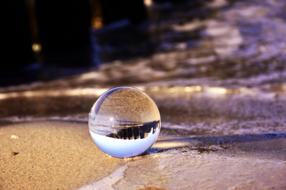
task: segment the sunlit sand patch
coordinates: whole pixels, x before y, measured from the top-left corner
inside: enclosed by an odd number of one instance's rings
[[[13,189],[74,189],[99,179],[107,175],[120,166],[123,160],[112,158],[107,156],[96,148],[88,134],[88,128],[86,124],[75,124],[64,122],[31,122],[27,123],[14,124],[0,127],[0,184],[1,188],[6,190]]]
[[[108,89],[104,88],[78,88],[77,89],[73,89],[53,90],[40,90],[30,91],[16,92],[0,93],[0,100],[3,100],[11,98],[19,98],[23,97],[27,98],[44,97],[50,97],[75,96],[99,96]]]
[[[152,94],[156,96],[161,94],[163,96],[167,94],[169,95],[182,94],[182,95],[187,94],[201,93],[206,94],[218,96],[216,95],[230,95],[235,94],[248,95],[252,95],[254,96],[261,92],[257,89],[253,88],[247,88],[243,87],[239,88],[229,88],[217,86],[202,86],[198,85],[188,86],[170,86],[170,87],[161,85],[163,86],[152,86],[148,87],[144,86],[133,86],[141,90]],[[77,88],[73,89],[65,89],[56,91],[54,90],[36,90],[32,91],[14,92],[0,93],[0,100],[10,99],[15,98],[26,98],[49,97],[77,97],[92,96],[97,97],[104,93],[109,88]],[[283,87],[283,92],[286,92],[285,87]]]
[[[176,141],[164,142],[160,142],[160,141],[156,143],[153,147],[153,148],[160,149],[166,149],[177,148],[186,147],[191,143],[189,142],[184,142]]]

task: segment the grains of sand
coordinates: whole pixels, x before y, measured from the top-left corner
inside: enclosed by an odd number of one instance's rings
[[[83,185],[99,179],[107,175],[117,168],[121,164],[122,160],[109,157],[103,153],[94,145],[89,136],[87,124],[78,124],[58,122],[34,122],[30,123],[24,123],[8,125],[0,127],[0,189],[10,190],[11,189],[27,189],[31,190],[36,189],[75,189]]]

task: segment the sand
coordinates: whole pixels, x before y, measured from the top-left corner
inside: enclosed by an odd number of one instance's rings
[[[3,125],[0,129],[0,190],[19,189],[39,190],[52,189],[68,189],[91,190],[97,189],[114,190],[165,189],[227,189],[231,190],[238,189],[260,189],[264,190],[271,189],[286,189],[285,179],[286,175],[286,142],[285,133],[260,134],[256,135],[210,136],[176,137],[162,135],[153,147],[147,154],[133,158],[125,159],[116,159],[103,154],[92,142],[88,132],[87,123],[79,123],[52,121],[37,121]]]
[[[28,123],[14,124],[7,126],[0,126],[0,189],[6,190],[27,189],[31,190],[35,189],[40,190],[49,189],[76,189],[83,185],[98,179],[110,173],[124,161],[109,157],[98,150],[89,137],[87,124],[83,124],[56,122],[32,122]]]
[[[234,143],[227,143],[223,145],[197,145],[203,142],[194,138],[182,140],[177,139],[170,141],[166,144],[166,139],[170,139],[170,137],[161,137],[158,143],[153,146],[153,150],[161,150],[158,152],[149,152],[149,154],[131,159],[108,176],[101,179],[93,183],[81,187],[80,190],[106,189],[107,190],[123,190],[156,189],[187,190],[191,189],[198,190],[202,189],[207,190],[218,190],[222,189],[233,190],[237,189],[242,190],[257,189],[264,190],[275,189],[282,190],[286,189],[286,183],[285,179],[286,175],[286,152],[285,147],[286,143],[286,139],[277,136],[277,138],[269,139],[264,138],[256,139],[249,137],[249,141],[239,142],[233,138]]]
[[[16,189],[79,189],[83,190],[96,189],[112,190],[165,189],[177,190],[208,189],[246,190],[251,189],[267,190],[271,189],[286,190],[286,86],[285,55],[286,43],[285,0],[218,1],[212,1],[228,5],[210,11],[208,3],[203,3],[206,7],[194,8],[192,3],[180,6],[166,15],[166,5],[156,6],[156,17],[162,15],[159,26],[157,18],[149,23],[155,27],[156,34],[150,36],[153,46],[155,41],[157,45],[152,55],[128,60],[119,60],[103,65],[97,69],[68,78],[0,89],[0,190]],[[159,141],[149,154],[128,160],[121,160],[108,157],[97,149],[88,135],[87,124],[74,124],[70,122],[36,122],[9,124],[9,122],[17,122],[26,117],[35,122],[40,117],[46,119],[51,117],[67,121],[86,120],[91,107],[100,94],[111,86],[134,85],[142,89],[153,98],[159,108],[162,117],[162,128]],[[112,50],[118,49],[121,55],[122,49],[110,44]],[[142,49],[141,45],[133,44]],[[113,31],[109,36],[114,37]],[[194,19],[199,11],[198,17]]]

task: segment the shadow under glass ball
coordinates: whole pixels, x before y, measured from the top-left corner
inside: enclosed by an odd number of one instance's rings
[[[118,157],[120,158],[136,156],[143,153],[154,144],[158,137],[160,131],[161,125],[159,110],[153,100],[147,95],[138,89],[130,87],[118,87],[109,90],[100,96],[91,109],[89,116],[89,132],[95,144],[104,152],[114,157]]]

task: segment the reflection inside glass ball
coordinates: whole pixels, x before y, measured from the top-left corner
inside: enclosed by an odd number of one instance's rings
[[[104,152],[114,157],[119,157],[119,158],[136,156],[143,153],[154,144],[158,137],[160,131],[161,125],[159,110],[153,100],[147,95],[136,88],[126,87],[118,87],[110,90],[101,95],[93,106],[89,115],[89,132],[95,144]]]

